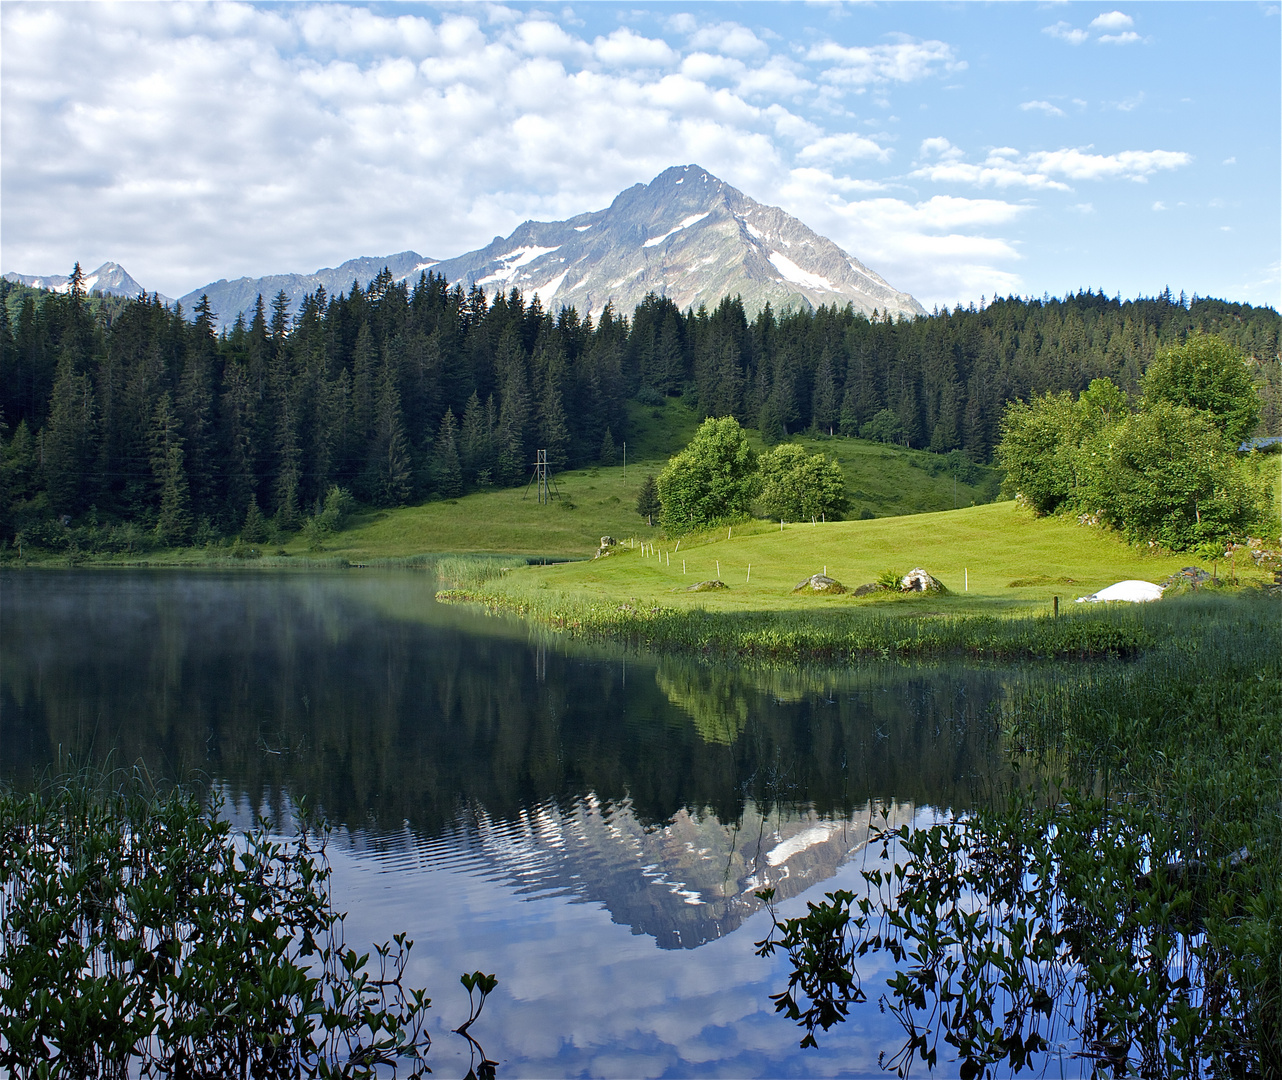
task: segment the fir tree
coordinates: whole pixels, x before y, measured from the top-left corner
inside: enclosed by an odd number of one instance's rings
[[[611,429],[607,428],[602,442],[598,457],[601,465],[612,466],[616,463],[617,457],[617,452]]]
[[[181,546],[190,538],[192,523],[187,475],[184,466],[184,453],[179,421],[174,409],[170,395],[167,391],[159,398],[154,415],[152,433],[152,472],[159,491],[159,510],[156,526],[156,535],[161,544],[167,546]]]
[[[649,475],[645,479],[637,497],[636,508],[637,513],[646,519],[648,525],[653,526],[655,517],[661,512],[662,507],[659,497],[655,475]]]
[[[370,493],[379,504],[391,506],[400,505],[409,497],[412,465],[402,419],[399,393],[390,363],[385,360],[380,373],[375,408],[375,428],[367,474]]]
[[[463,489],[461,464],[457,448],[457,426],[452,410],[447,410],[441,421],[434,449],[435,488],[442,498],[456,498],[461,494]]]
[[[267,541],[267,522],[260,509],[256,499],[252,493],[249,497],[247,510],[240,534],[240,539],[249,544],[261,544]]]

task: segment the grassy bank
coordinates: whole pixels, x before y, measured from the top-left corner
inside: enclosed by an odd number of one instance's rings
[[[1065,602],[1126,578],[1160,581],[1192,561],[1191,556],[1135,548],[1121,543],[1114,534],[1061,518],[1037,519],[1010,501],[954,511],[866,521],[784,525],[757,521],[671,541],[659,540],[642,548],[625,545],[608,558],[510,575],[503,583],[503,594],[519,600],[536,591],[553,591],[584,600],[612,600],[711,610],[831,610],[869,603],[849,596],[792,593],[797,582],[824,571],[851,589],[874,580],[888,568],[901,574],[920,565],[945,584],[950,594],[929,599],[934,611],[964,613],[1024,613],[1046,609],[1056,594]],[[696,593],[684,591],[693,583],[719,578],[728,588]],[[1238,577],[1250,576],[1244,566],[1237,568]]]

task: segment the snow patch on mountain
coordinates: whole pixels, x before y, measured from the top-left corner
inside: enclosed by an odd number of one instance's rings
[[[475,281],[475,285],[483,287],[488,284],[511,282],[519,269],[533,262],[542,256],[557,250],[561,245],[542,247],[530,245],[518,248],[501,256],[496,261],[501,265],[490,274]]]
[[[822,289],[834,292],[839,291],[830,280],[823,276],[805,271],[794,262],[778,252],[771,252],[767,259],[776,268],[785,280],[811,288]]]
[[[643,244],[643,248],[650,248],[656,246],[676,233],[685,229],[709,216],[711,211],[704,212],[687,217],[676,226],[663,234],[646,240]]]
[[[539,299],[540,304],[546,308],[559,289],[569,271],[566,269],[543,285],[532,290],[533,295]]]

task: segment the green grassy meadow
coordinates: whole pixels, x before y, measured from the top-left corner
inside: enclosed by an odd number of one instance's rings
[[[698,426],[698,417],[675,398],[660,409],[631,402],[627,465],[619,464],[571,470],[554,476],[558,497],[540,506],[535,489],[499,489],[474,493],[455,500],[363,513],[325,546],[325,554],[357,563],[383,558],[404,558],[426,553],[497,553],[561,559],[590,557],[602,536],[649,541],[659,534],[635,513],[636,496],[646,475],[659,473],[669,457],[686,445]],[[810,452],[824,453],[841,463],[852,502],[847,516],[856,517],[864,509],[879,518],[943,510],[991,502],[1000,484],[1000,470],[971,466],[970,484],[954,480],[947,460],[934,454],[855,439],[804,437],[796,440]],[[301,536],[284,546],[291,555],[308,554]],[[747,432],[756,450],[764,449],[756,432]]]
[[[655,537],[599,560],[509,571],[499,588],[507,595],[549,589],[585,601],[616,599],[668,607],[726,611],[763,609],[820,610],[901,606],[919,615],[927,608],[958,613],[1022,614],[1045,610],[1058,595],[1063,605],[1122,579],[1160,581],[1192,561],[1190,555],[1154,554],[1128,546],[1109,533],[1062,518],[1037,519],[1012,501],[895,518],[784,525],[759,521],[671,541]],[[797,582],[824,571],[852,590],[890,569],[900,574],[921,565],[949,588],[949,595],[902,598],[887,593],[866,598],[792,591]],[[729,588],[703,592],[686,592],[688,585],[719,577]]]

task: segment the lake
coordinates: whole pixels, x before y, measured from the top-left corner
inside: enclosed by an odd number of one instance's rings
[[[860,873],[881,856],[866,840],[884,815],[893,824],[951,814],[981,799],[1002,767],[992,711],[1011,675],[991,668],[878,666],[793,673],[740,670],[572,645],[518,622],[434,603],[435,577],[425,572],[174,572],[68,570],[0,573],[0,775],[20,785],[57,760],[145,764],[152,774],[198,780],[226,796],[228,814],[247,824],[260,811],[284,832],[303,797],[335,826],[330,848],[335,906],[348,912],[347,939],[358,948],[403,929],[416,941],[409,979],[434,997],[434,1074],[464,1076],[470,1064],[467,1043],[448,1032],[468,1015],[459,973],[482,968],[500,980],[473,1032],[506,1077],[881,1075],[876,1059],[902,1045],[901,1029],[875,1005],[886,972],[871,966],[860,974],[872,1000],[808,1051],[798,1050],[799,1028],[774,1013],[769,996],[787,984],[787,957],[759,958],[753,946],[770,928],[754,890],[773,884],[789,914],[837,887],[861,891]]]

